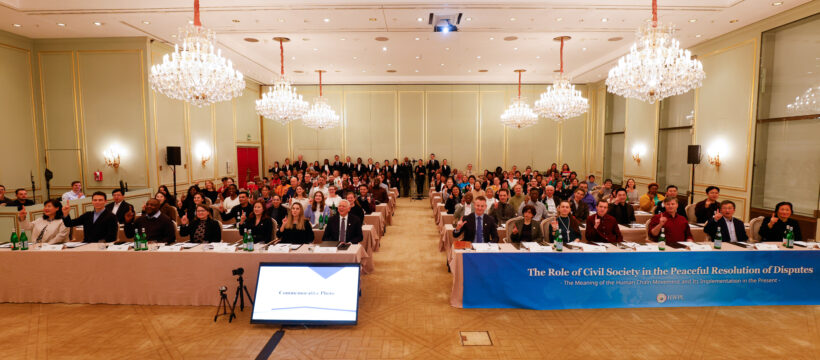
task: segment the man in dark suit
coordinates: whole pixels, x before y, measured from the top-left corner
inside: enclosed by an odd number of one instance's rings
[[[340,156],[335,154],[334,158],[334,162],[332,164],[331,172],[335,170],[338,170],[340,174],[344,173],[344,169],[343,164],[340,160]]]
[[[432,184],[432,180],[435,173],[440,167],[438,160],[435,159],[435,154],[431,152],[430,157],[430,161],[429,159],[426,165],[426,166],[428,178],[430,181]]]
[[[303,155],[298,155],[298,159],[294,166],[297,170],[306,171],[308,167],[307,163],[303,160]]]
[[[729,200],[725,200],[720,203],[720,212],[709,218],[704,228],[704,233],[715,239],[718,229],[721,231],[722,241],[737,242],[744,242],[748,241],[748,236],[743,221],[733,217],[735,210],[735,204]]]
[[[405,157],[403,163],[399,167],[398,177],[401,187],[401,196],[406,197],[410,197],[410,184],[412,176],[413,170],[413,166],[408,157]]]
[[[634,213],[634,209],[631,204],[627,203],[627,192],[624,188],[620,188],[615,192],[615,196],[614,200],[609,207],[608,213],[614,217],[619,224],[627,226],[636,221]]]
[[[457,237],[464,233],[464,241],[480,243],[499,242],[499,237],[495,220],[492,216],[485,214],[486,206],[486,198],[483,196],[479,196],[472,202],[475,208],[474,212],[462,218],[458,223],[456,229],[454,229],[453,236]]]
[[[289,171],[294,170],[294,166],[290,163],[290,159],[288,158],[286,158],[283,165],[281,166],[281,170],[287,173]]]
[[[363,238],[362,229],[362,220],[350,213],[350,203],[346,200],[342,200],[339,204],[338,209],[338,213],[330,217],[324,232],[322,241],[337,241],[340,243],[350,243],[357,244],[361,242]]]
[[[124,198],[123,190],[119,188],[112,190],[112,198],[113,202],[109,203],[105,206],[105,209],[115,215],[117,218],[118,223],[122,224],[125,222],[124,219],[125,214],[132,208],[132,205],[126,202]]]
[[[583,201],[584,196],[585,198],[586,192],[581,188],[575,190],[573,198],[569,200],[571,207],[571,211],[574,216],[578,219],[588,219],[590,210],[587,203]]]
[[[149,241],[155,241],[169,245],[176,241],[176,229],[173,222],[159,211],[160,204],[158,200],[154,199],[149,199],[145,205],[144,215],[135,219],[135,214],[133,210],[126,213],[124,230],[126,237],[130,239],[134,238],[137,230],[143,229]]]
[[[355,165],[351,160],[350,156],[346,156],[346,161],[343,166],[344,166],[344,173],[348,174],[348,177],[352,175],[355,169]]]
[[[451,173],[452,169],[448,164],[447,159],[443,159],[441,167],[441,171],[442,175],[445,179],[449,177]]]
[[[63,222],[66,227],[83,226],[84,236],[83,242],[97,242],[103,240],[106,242],[113,242],[117,241],[118,229],[118,225],[116,216],[106,209],[106,194],[98,191],[92,194],[92,205],[95,210],[87,212],[75,219],[70,219],[70,207],[68,203],[64,204],[63,209]]]

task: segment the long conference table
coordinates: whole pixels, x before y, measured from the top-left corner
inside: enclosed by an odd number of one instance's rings
[[[219,301],[218,288],[226,285],[231,302],[238,282],[230,270],[243,267],[245,283],[253,296],[257,277],[257,269],[260,262],[360,263],[368,257],[363,245],[353,245],[347,250],[334,253],[319,253],[312,251],[317,245],[306,245],[287,253],[269,253],[262,250],[253,251],[219,252],[208,250],[207,245],[201,244],[191,249],[173,252],[149,251],[103,251],[96,242],[74,248],[66,248],[60,251],[35,250],[19,251],[0,248],[0,302],[26,303],[85,303],[159,305],[217,305]]]
[[[553,309],[635,307],[773,305],[820,305],[820,250],[796,247],[788,249],[773,241],[774,250],[753,250],[725,242],[720,250],[711,249],[711,243],[702,251],[666,247],[666,251],[642,252],[609,245],[603,253],[565,249],[561,252],[531,252],[507,243],[499,244],[499,252],[478,252],[474,250],[453,250],[448,264],[454,276],[450,298],[450,306],[462,308],[508,308]]]

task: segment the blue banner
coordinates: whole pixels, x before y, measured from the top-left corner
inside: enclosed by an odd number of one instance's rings
[[[579,309],[589,308],[778,305],[820,305],[820,251],[710,251],[706,252],[550,253],[463,253],[463,308]]]

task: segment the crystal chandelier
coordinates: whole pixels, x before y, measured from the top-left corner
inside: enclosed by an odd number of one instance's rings
[[[787,110],[791,113],[814,114],[820,113],[820,86],[815,87],[811,87],[806,90],[803,95],[796,97],[794,102],[787,105]]]
[[[564,40],[570,40],[570,36],[561,36],[554,39],[561,42],[560,53],[560,72],[555,82],[547,88],[546,92],[542,93],[539,100],[535,102],[535,111],[541,116],[552,119],[558,122],[578,116],[584,113],[589,109],[588,100],[582,96],[580,91],[576,90],[569,79],[564,76],[563,57]]]
[[[259,115],[279,122],[285,124],[291,121],[299,119],[307,113],[309,106],[307,102],[303,100],[301,95],[298,95],[290,80],[285,77],[283,43],[291,40],[280,36],[273,39],[278,41],[280,46],[280,57],[281,71],[280,75],[273,85],[266,93],[262,94],[262,99],[256,100],[256,110]]]
[[[501,122],[508,127],[521,128],[525,128],[536,124],[538,120],[538,115],[534,113],[526,102],[526,98],[521,98],[521,74],[527,70],[518,69],[514,71],[518,73],[518,96],[513,99],[511,104],[504,112],[501,116]]]
[[[327,102],[322,93],[322,74],[325,70],[316,70],[319,74],[319,97],[315,99],[311,108],[303,118],[303,123],[308,127],[319,130],[323,129],[336,127],[339,123],[340,118]]]
[[[171,98],[184,101],[200,107],[217,102],[229,100],[242,94],[245,84],[242,73],[234,69],[232,62],[221,56],[221,50],[215,49],[215,32],[202,27],[199,16],[199,0],[194,1],[194,24],[179,29],[179,37],[182,41],[181,47],[175,43],[174,53],[163,55],[163,62],[152,66],[149,81],[152,89]]]
[[[657,0],[652,0],[652,7],[653,16],[652,20],[641,26],[637,33],[639,41],[631,46],[629,54],[620,58],[617,65],[610,70],[606,83],[609,92],[628,98],[633,98],[652,103],[670,96],[682,94],[701,86],[705,76],[702,64],[699,60],[692,58],[690,51],[681,49],[678,41],[671,36],[674,30],[671,25],[659,26],[657,19]]]

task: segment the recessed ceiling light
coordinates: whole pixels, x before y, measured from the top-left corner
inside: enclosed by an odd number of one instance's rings
[[[564,19],[560,17],[559,17],[555,19],[557,22],[560,22]]]
[[[516,21],[516,18],[514,17],[512,17],[508,20],[512,21]]]
[[[583,49],[582,47],[582,51],[586,51],[588,49],[584,47]]]
[[[173,34],[171,36],[172,38],[176,38],[177,35]]]
[[[689,19],[688,21],[691,23],[694,23],[698,20],[696,19]]]
[[[731,24],[736,23],[740,20],[736,19],[733,19],[728,22]]]
[[[445,50],[448,51],[451,49],[448,47],[446,47]]]
[[[325,18],[322,20],[326,23],[330,22],[330,19],[329,18]]]
[[[490,37],[489,40],[494,40],[494,37]]]
[[[389,64],[386,65],[389,67],[391,67],[393,65],[389,63]]]
[[[57,23],[56,25],[61,27],[65,27],[67,25],[64,23]]]
[[[387,47],[382,47],[382,51],[387,51]]]
[[[416,70],[413,71],[417,73],[420,71],[416,69]]]
[[[101,26],[104,25],[100,22],[94,22],[93,24],[96,26]]]
[[[445,64],[443,63],[441,63],[440,66],[445,66]]]
[[[240,20],[236,19],[232,19],[232,22],[235,23],[240,23]]]
[[[541,57],[540,56],[536,56],[536,59],[540,59]]]
[[[476,56],[476,59],[481,59],[481,56]]]
[[[296,58],[297,57],[293,56],[292,55],[291,60],[296,60]]]
[[[775,6],[779,6],[783,4],[783,2],[781,1],[777,1],[779,2],[774,2],[770,5]]]
[[[340,41],[344,41],[347,39],[345,38],[340,38]]]
[[[471,69],[468,69],[467,72],[470,73],[471,71]]]
[[[418,22],[422,22],[423,20],[423,18],[422,17],[418,17],[417,20]]]
[[[420,56],[416,56],[415,59],[418,59],[416,60],[420,59]]]
[[[356,60],[359,58],[355,56],[354,55],[353,59]]]
[[[20,24],[13,24],[13,27],[17,27],[18,28],[23,26]]]
[[[515,46],[514,51],[517,51],[519,49],[516,47]]]
[[[281,18],[280,19],[279,17],[278,22],[282,23],[285,22],[285,19]]]
[[[503,65],[499,63],[499,64],[496,65],[501,66]]]
[[[363,73],[367,72],[365,71],[367,70],[362,70]]]
[[[602,17],[601,22],[606,22],[609,20],[607,18],[603,18]]]
[[[188,22],[189,24],[193,24],[195,22],[193,20],[189,20]]]
[[[148,25],[150,24],[150,21],[142,21],[143,24]]]
[[[417,41],[421,39],[419,37],[415,37],[416,42]]]
[[[313,48],[313,51],[318,51],[318,48]]]
[[[703,35],[700,34],[695,35],[696,38],[699,38]]]

